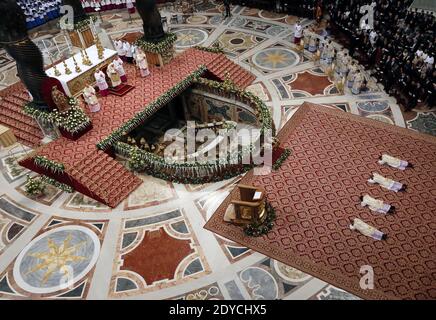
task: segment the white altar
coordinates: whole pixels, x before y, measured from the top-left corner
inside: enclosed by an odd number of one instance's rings
[[[57,70],[61,73],[60,77],[55,75],[54,66],[46,71],[48,76],[58,79],[61,83],[66,93],[71,96],[78,96],[88,84],[95,84],[94,74],[96,69],[105,67],[110,64],[117,55],[116,51],[109,49],[105,49],[103,59],[99,59],[96,44],[86,49],[86,52],[92,65],[88,66],[82,64],[82,57],[80,52],[74,55],[74,58],[82,71],[78,72],[75,71],[76,67],[72,57],[64,61],[71,71],[71,74],[65,74],[65,67],[63,61],[56,65]]]

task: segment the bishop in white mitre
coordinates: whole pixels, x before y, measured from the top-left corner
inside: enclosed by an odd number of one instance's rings
[[[124,67],[123,66],[124,62],[118,56],[117,58],[113,60],[113,64],[120,77],[120,78],[123,83],[127,82],[127,78]]]
[[[100,111],[100,104],[97,97],[96,92],[93,86],[89,85],[87,86],[86,86],[83,92],[83,95],[84,99],[88,106],[91,112],[96,112]]]
[[[107,69],[107,74],[111,81],[112,87],[115,88],[119,86],[122,82],[121,83],[121,79],[116,69],[115,68],[114,63],[110,63]]]
[[[99,69],[97,69],[94,75],[97,85],[99,89],[99,93],[103,96],[107,96],[109,92],[108,91],[109,86],[106,80],[106,76],[105,76],[104,72]]]

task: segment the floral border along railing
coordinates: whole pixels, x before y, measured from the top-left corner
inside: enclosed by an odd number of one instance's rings
[[[115,152],[129,158],[129,166],[132,170],[140,172],[144,171],[148,174],[169,181],[186,184],[197,184],[221,181],[244,173],[253,167],[253,164],[242,164],[242,160],[249,153],[253,151],[254,145],[244,148],[235,153],[230,154],[224,159],[220,159],[203,162],[181,162],[167,161],[162,157],[122,142],[118,142],[114,144]],[[259,121],[262,136],[266,130],[271,130],[272,135],[275,136],[275,129],[269,109],[262,100],[250,93],[238,88],[229,80],[222,82],[218,82],[196,77],[194,82],[201,89],[205,89],[216,94],[221,95],[226,94],[233,95],[241,101],[252,107]],[[125,129],[120,129],[117,136],[117,140],[121,139],[121,134],[130,131]]]

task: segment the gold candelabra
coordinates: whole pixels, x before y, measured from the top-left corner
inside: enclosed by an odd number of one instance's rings
[[[52,64],[55,76],[61,76],[61,72],[58,70],[56,65],[54,64],[53,59],[50,53],[48,53],[48,54],[50,58],[51,64]]]
[[[97,49],[98,55],[98,57],[101,61],[104,57],[104,49],[102,45],[98,36],[97,35],[95,42]]]
[[[83,65],[90,66],[92,65],[92,63],[89,58],[86,52],[86,50],[82,50],[81,52],[82,62]]]
[[[56,65],[53,66],[55,76],[61,76],[62,75],[60,71],[57,69]]]
[[[77,65],[77,60],[76,62],[74,55],[73,57],[73,61],[75,66],[75,70],[78,74],[79,73],[82,71],[78,64]]]
[[[69,68],[65,61],[65,59],[63,62],[65,70],[65,74],[68,75],[70,75],[72,72]]]

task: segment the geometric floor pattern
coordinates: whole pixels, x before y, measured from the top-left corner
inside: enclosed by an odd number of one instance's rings
[[[68,194],[58,190],[50,190],[46,195],[36,198],[27,197],[22,191],[27,171],[16,164],[17,155],[29,151],[18,146],[0,150],[0,292],[0,298],[21,299],[36,296],[40,298],[85,299],[264,299],[357,299],[355,296],[307,274],[203,229],[206,222],[240,178],[204,185],[184,185],[169,183],[147,176],[141,176],[145,183],[116,208],[111,209],[77,193]],[[333,108],[405,127],[405,122],[397,103],[373,82],[369,81],[370,92],[355,96],[346,89],[343,95],[337,93],[332,83],[319,84],[315,95],[297,81],[301,74],[321,75],[314,64],[306,57],[297,59],[292,41],[295,17],[234,6],[232,18],[222,19],[223,6],[212,1],[193,16],[186,16],[176,24],[170,25],[173,31],[179,30],[178,52],[198,43],[207,47],[221,39],[228,57],[257,76],[254,84],[248,88],[262,99],[271,110],[277,128],[281,128],[304,101],[322,104],[327,108]],[[124,12],[110,13],[102,14],[103,20],[112,22],[106,31],[114,38],[119,38],[130,32],[140,32],[143,24],[136,14],[131,21]],[[68,50],[58,31],[51,33],[38,33],[31,35],[34,40],[43,39],[50,52],[57,53],[56,43],[62,53]],[[17,82],[15,65],[5,55],[0,66],[0,89]],[[61,248],[58,253],[65,263],[61,264],[50,263],[50,248]],[[312,21],[304,19],[303,26],[312,25]],[[53,291],[54,283],[59,283],[59,290]],[[291,85],[295,80],[299,85],[297,89]],[[148,258],[148,264],[138,262]],[[264,50],[264,55],[253,58]],[[170,13],[163,9],[162,16]]]

